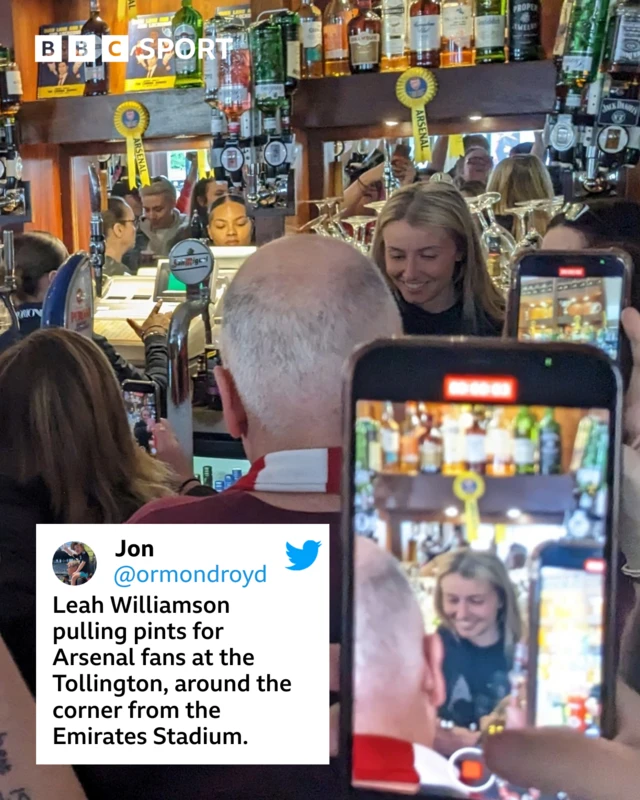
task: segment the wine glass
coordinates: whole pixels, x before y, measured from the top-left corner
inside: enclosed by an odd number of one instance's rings
[[[360,215],[362,216],[354,216],[346,219],[343,221],[347,223],[354,229],[353,242],[354,246],[358,248],[363,254],[368,255],[369,251],[369,246],[366,241],[366,227],[375,219],[370,216]]]
[[[365,208],[373,209],[377,216],[386,204],[387,200],[381,200],[379,201],[374,201],[365,205]]]
[[[490,192],[475,198],[481,211],[485,211],[488,217],[489,222],[488,227],[484,230],[482,235],[483,239],[487,240],[491,237],[500,239],[501,245],[501,250],[505,252],[510,257],[514,250],[516,245],[515,239],[507,229],[498,223],[495,217],[494,207],[501,199],[501,195],[497,192]]]
[[[533,215],[535,211],[541,209],[544,204],[548,204],[548,199],[538,200],[533,200],[516,203],[516,207],[524,208],[525,212],[524,221],[526,227],[522,242],[527,243],[531,249],[539,249],[543,238],[542,234],[538,231],[533,223]]]

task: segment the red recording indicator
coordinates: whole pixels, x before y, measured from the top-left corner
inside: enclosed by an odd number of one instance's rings
[[[586,273],[585,267],[573,266],[571,267],[560,267],[558,273],[559,277],[585,278]]]
[[[603,574],[606,568],[605,561],[602,559],[590,558],[592,559],[587,559],[584,563],[584,570],[589,573],[598,574]]]
[[[517,398],[517,381],[515,377],[507,376],[458,376],[453,375],[445,377],[444,386],[444,396],[446,400],[497,401],[507,403],[515,402]]]
[[[465,760],[460,764],[460,777],[463,782],[468,783],[472,783],[480,781],[483,777],[484,771],[482,764],[479,761]]]

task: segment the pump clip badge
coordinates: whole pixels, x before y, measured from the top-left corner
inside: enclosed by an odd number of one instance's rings
[[[173,275],[180,281],[188,286],[197,286],[205,281],[211,273],[213,268],[213,256],[208,246],[200,240],[194,239],[188,239],[177,243],[171,250],[169,257],[170,268]]]
[[[412,123],[414,142],[414,162],[421,163],[431,160],[431,153],[427,121],[426,105],[434,99],[437,93],[437,82],[433,73],[426,69],[417,67],[406,70],[399,78],[396,85],[396,95],[399,101],[412,112]]]

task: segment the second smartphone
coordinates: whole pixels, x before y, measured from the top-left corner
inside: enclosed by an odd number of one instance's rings
[[[633,266],[630,256],[621,249],[570,252],[540,251],[525,254],[514,264],[513,281],[508,302],[506,335],[519,341],[542,342],[566,342],[588,344],[599,348],[621,367],[624,379],[628,379],[631,366],[629,345],[621,325],[621,311],[629,304]]]
[[[156,424],[160,418],[158,393],[156,385],[150,381],[138,381],[128,380],[123,382],[122,388],[123,398],[130,428],[137,443],[152,455],[156,455],[153,437],[153,432]]]
[[[408,794],[433,798],[470,797],[486,799],[540,797],[525,787],[512,786],[488,770],[483,759],[481,733],[528,726],[567,725],[590,736],[612,735],[615,651],[613,618],[617,561],[616,529],[620,447],[621,380],[618,368],[604,355],[581,346],[418,338],[375,342],[356,353],[347,390],[345,488],[345,625],[342,648],[341,705],[342,747],[347,756],[348,796],[373,799]]]

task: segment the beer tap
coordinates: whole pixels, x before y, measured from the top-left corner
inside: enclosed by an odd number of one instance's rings
[[[11,299],[12,294],[16,288],[14,269],[15,260],[14,243],[14,232],[6,229],[3,233],[3,244],[4,278],[3,283],[0,287],[0,336],[11,331],[16,335],[19,333],[19,325]]]
[[[89,172],[91,211],[91,225],[90,258],[93,269],[97,296],[101,298],[103,279],[103,268],[105,256],[105,240],[103,228],[102,211],[106,209],[106,186],[100,177],[94,165],[89,165]]]
[[[391,145],[391,141],[387,139],[383,139],[384,157],[385,159],[383,176],[385,192],[385,195],[388,199],[394,191],[400,186],[399,182],[393,174],[391,164],[392,154]]]

